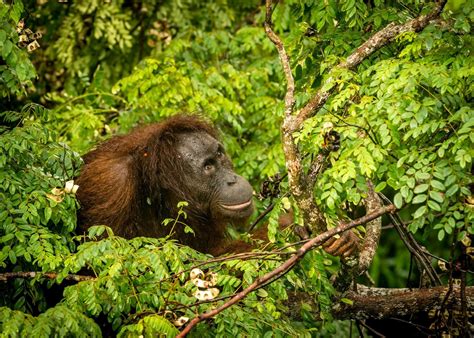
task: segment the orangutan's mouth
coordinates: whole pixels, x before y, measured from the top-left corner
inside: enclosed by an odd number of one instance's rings
[[[248,207],[252,204],[252,200],[249,200],[249,201],[239,204],[229,205],[221,204],[221,206],[225,209],[233,211],[237,211],[242,210]]]

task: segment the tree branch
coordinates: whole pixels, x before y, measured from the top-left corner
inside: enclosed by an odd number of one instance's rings
[[[211,318],[233,305],[239,302],[243,299],[250,293],[267,282],[283,275],[288,271],[312,249],[322,244],[330,238],[335,235],[343,232],[359,225],[364,224],[386,213],[395,211],[397,209],[392,205],[388,205],[370,214],[368,214],[356,220],[340,225],[321,234],[311,239],[300,248],[287,260],[278,267],[263,276],[258,278],[250,285],[245,289],[234,296],[228,301],[219,307],[210,311],[199,315],[192,319],[189,323],[181,332],[177,337],[183,337],[190,332],[193,327],[203,320]]]
[[[366,224],[366,233],[363,241],[362,242],[359,257],[359,262],[357,270],[357,275],[361,275],[367,270],[371,263],[375,254],[377,248],[381,233],[382,221],[380,217],[371,221]],[[374,190],[373,182],[369,181],[367,182],[368,190],[368,196],[364,201],[367,215],[368,214],[378,209],[382,206],[382,201]]]
[[[381,233],[382,221],[380,217],[367,223],[365,227],[366,228],[366,232],[359,249],[359,253],[358,257],[351,257],[347,260],[342,260],[342,264],[334,283],[336,290],[343,292],[348,289],[354,279],[358,276],[366,272],[372,261],[377,248]],[[381,208],[382,206],[382,201],[374,190],[372,182],[368,180],[367,184],[368,188],[367,196],[364,200],[367,215]]]
[[[4,273],[0,273],[0,281],[7,281],[8,279],[23,278],[28,279],[32,279],[36,277],[42,278],[55,279],[57,278],[59,274],[51,272],[47,273],[39,272],[8,272]],[[92,276],[71,274],[66,276],[64,279],[78,282],[90,280],[95,280],[96,278]]]
[[[272,29],[272,0],[266,0],[266,19],[264,24],[266,33],[269,38],[275,45],[278,51],[287,83],[287,88],[285,96],[285,115],[282,127],[282,142],[288,174],[289,187],[292,194],[296,201],[305,221],[305,226],[309,225],[314,233],[320,233],[325,231],[327,227],[325,219],[314,201],[312,194],[312,187],[308,189],[308,185],[302,169],[302,157],[296,144],[293,137],[294,127],[294,107],[295,103],[294,94],[295,88],[294,79],[291,71],[290,60],[284,46],[282,41]]]
[[[371,288],[361,285],[357,285],[357,292],[350,291],[343,296],[353,301],[352,304],[339,303],[334,309],[332,313],[336,319],[361,319],[374,318],[378,319],[403,316],[418,313],[427,313],[431,310],[439,307],[445,296],[448,292],[448,287],[440,286],[431,288],[409,289],[399,289]],[[461,311],[461,305],[459,301],[461,297],[461,288],[457,287],[448,297],[447,303],[451,309],[457,310]],[[474,287],[472,286],[465,289],[467,301],[467,311],[474,311]]]
[[[322,171],[324,171],[327,158],[324,153],[319,153],[311,164],[308,172],[307,179],[308,186],[314,186],[318,177]]]

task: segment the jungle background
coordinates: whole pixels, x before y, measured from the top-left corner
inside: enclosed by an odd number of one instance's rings
[[[271,251],[299,241],[292,228],[279,231],[278,216],[293,208],[296,223],[302,223],[297,204],[289,191],[280,128],[284,119],[285,78],[276,48],[264,31],[265,4],[260,1],[166,1],[25,1],[3,1],[0,5],[0,311],[0,336],[128,336],[177,335],[182,325],[176,321],[211,310],[285,260],[285,254],[204,262],[212,258],[168,240],[137,238],[127,241],[113,235],[107,227],[93,227],[88,234],[75,233],[78,204],[73,193],[63,187],[81,172],[82,155],[107,138],[180,112],[199,114],[214,122],[238,173],[249,179],[258,195],[254,219],[270,205],[274,207],[262,222],[267,224]],[[333,77],[331,96],[318,113],[305,121],[303,127],[293,135],[301,152],[309,158],[325,151],[327,131],[336,131],[341,143],[327,155],[329,166],[319,177],[312,194],[330,226],[363,214],[361,207],[367,192],[366,179],[372,180],[376,190],[398,209],[396,219],[428,254],[440,286],[464,289],[463,308],[457,312],[441,305],[420,324],[408,317],[398,322],[420,333],[466,335],[471,319],[467,288],[472,284],[472,237],[474,229],[472,162],[474,137],[472,30],[474,7],[471,1],[448,1],[440,16],[419,32],[404,32],[362,61],[355,70],[335,70],[335,66],[378,31],[391,23],[400,24],[432,10],[434,3],[416,0],[323,1],[287,0],[275,5],[272,28],[281,38],[289,56],[296,89],[295,108],[300,108]],[[363,317],[346,318],[333,309],[337,304],[351,306],[351,297],[341,297],[332,282],[342,262],[316,248],[304,256],[296,267],[211,319],[199,322],[190,334],[197,336],[344,336],[376,333]],[[381,240],[369,270],[358,282],[385,288],[415,288],[430,286],[389,216],[384,216]],[[216,272],[219,297],[209,302],[197,302],[188,271],[199,264],[204,273]],[[231,236],[247,236],[230,228]]]

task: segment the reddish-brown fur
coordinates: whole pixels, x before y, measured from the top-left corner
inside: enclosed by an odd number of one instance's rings
[[[77,196],[80,202],[79,221],[80,227],[84,230],[93,225],[103,224],[111,227],[116,235],[130,238],[139,236],[162,237],[170,234],[171,226],[162,226],[163,218],[175,217],[177,202],[185,200],[191,204],[185,210],[188,214],[188,219],[184,221],[195,231],[195,236],[184,233],[182,225],[173,229],[176,233],[174,237],[180,242],[201,251],[215,254],[223,252],[226,244],[225,233],[226,224],[219,220],[208,219],[205,201],[192,200],[193,193],[186,188],[184,172],[174,160],[178,154],[175,144],[177,134],[193,132],[205,132],[217,139],[217,134],[214,128],[197,117],[179,115],[162,122],[140,128],[127,135],[114,137],[84,156],[85,165],[77,182],[79,186]]]

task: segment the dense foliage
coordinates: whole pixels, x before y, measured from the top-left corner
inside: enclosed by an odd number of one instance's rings
[[[0,272],[56,272],[54,281],[40,277],[0,280],[5,297],[0,300],[0,331],[4,335],[101,335],[101,331],[128,336],[178,333],[174,322],[181,316],[191,317],[225,301],[196,304],[190,270],[210,257],[165,239],[136,238],[128,241],[113,235],[108,228],[94,226],[88,234],[75,234],[77,201],[64,184],[80,174],[81,154],[110,136],[179,112],[199,113],[212,120],[220,130],[238,172],[249,179],[257,191],[264,180],[285,170],[279,127],[281,123],[285,88],[278,55],[263,31],[264,10],[259,1],[112,1],[106,3],[94,0],[64,2],[15,0],[0,3],[0,181]],[[330,155],[331,166],[321,177],[313,194],[331,226],[337,218],[358,214],[368,178],[398,207],[403,221],[424,247],[448,261],[470,246],[469,236],[474,234],[472,161],[474,134],[472,34],[473,6],[469,1],[450,1],[441,18],[421,32],[404,34],[366,60],[354,71],[330,70],[370,36],[391,22],[402,22],[430,9],[422,0],[328,1],[287,1],[277,6],[274,14],[275,30],[282,36],[291,59],[298,92],[297,104],[300,108],[328,77],[337,77],[335,92],[321,113],[310,119],[296,136],[301,150],[310,157],[321,152],[328,125],[341,135],[341,148]],[[338,261],[317,249],[306,256],[296,269],[261,289],[211,321],[199,323],[194,335],[295,336],[349,330],[349,323],[332,321],[330,310],[334,291],[328,278],[338,270]],[[246,261],[230,260],[202,265],[203,271],[217,273],[218,296],[229,296],[278,265],[284,255]],[[394,287],[405,286],[409,274],[410,256],[393,230],[386,231],[370,273],[378,285]],[[280,195],[272,200],[277,205],[269,217],[269,237],[275,247],[297,241],[291,230],[277,231],[277,215],[291,208],[293,200],[285,196],[286,182],[282,183]],[[29,53],[20,40],[26,29],[43,34],[35,39],[41,47]],[[287,300],[288,294],[303,293],[312,297],[295,309]],[[77,273],[95,277],[75,283],[68,277]],[[269,204],[269,199],[257,203],[259,211]]]

